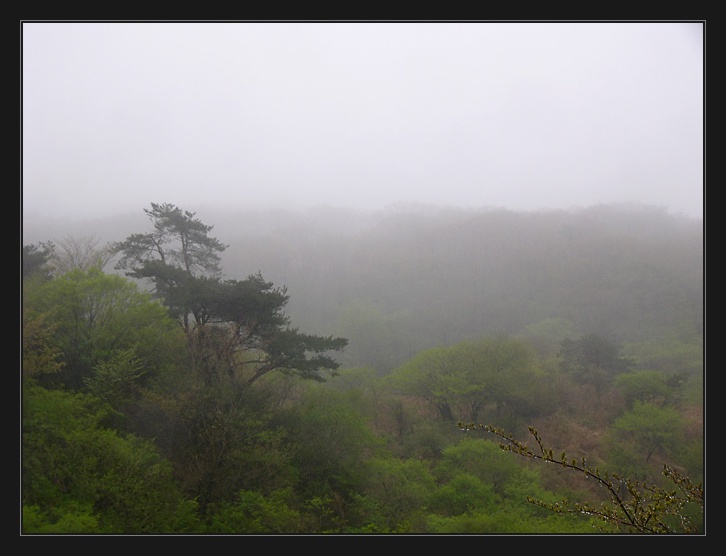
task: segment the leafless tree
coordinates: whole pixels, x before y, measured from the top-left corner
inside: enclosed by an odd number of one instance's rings
[[[57,242],[49,258],[49,268],[55,276],[64,274],[74,269],[88,270],[93,267],[98,267],[102,269],[107,265],[114,255],[110,244],[99,246],[99,241],[95,236],[75,237],[69,235]]]

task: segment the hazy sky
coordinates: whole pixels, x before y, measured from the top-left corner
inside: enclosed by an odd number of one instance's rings
[[[530,210],[625,202],[652,204],[695,217],[703,216],[704,182],[704,97],[703,24],[682,22],[614,23],[112,23],[22,22],[22,211],[70,219],[142,211],[152,202],[170,202],[192,212],[207,206],[246,209],[275,205],[294,209],[320,205],[376,209],[400,202]]]

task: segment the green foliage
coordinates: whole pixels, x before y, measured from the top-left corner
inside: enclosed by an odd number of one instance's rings
[[[330,516],[319,525],[325,530],[341,530],[348,522],[348,515],[366,478],[367,460],[377,455],[383,448],[383,442],[377,438],[368,426],[366,419],[348,401],[346,393],[338,393],[317,384],[311,384],[299,403],[279,415],[279,424],[288,432],[295,466],[298,472],[299,482],[298,491],[301,497],[309,500],[315,498],[329,501]]]
[[[163,307],[138,290],[135,284],[120,276],[107,274],[95,267],[87,271],[77,269],[44,283],[23,306],[24,315],[43,314],[53,334],[50,348],[59,350],[63,369],[44,380],[48,384],[62,384],[69,388],[80,390],[97,364],[113,356],[120,350],[135,348],[150,374],[158,372],[166,365],[174,363],[174,354],[179,352],[178,333]]]
[[[137,355],[135,347],[124,350],[121,350],[108,359],[97,364],[92,375],[84,380],[89,393],[105,401],[112,407],[117,409],[122,407],[137,397],[140,390],[140,380],[146,372],[142,362]]]
[[[541,486],[539,473],[522,465],[512,464],[511,458],[494,443],[486,440],[467,437],[458,444],[445,449],[440,460],[436,463],[433,474],[437,486],[431,491],[423,518],[415,521],[418,532],[440,534],[510,534],[533,533],[592,533],[593,528],[588,519],[576,514],[552,516],[550,512],[527,502],[527,496],[534,495],[553,502],[556,497]]]
[[[145,436],[158,438],[157,442],[174,466],[176,480],[185,493],[198,501],[201,514],[206,515],[209,506],[231,501],[239,490],[256,490],[266,495],[275,490],[285,488],[297,482],[297,471],[292,463],[292,451],[287,440],[287,433],[272,423],[264,390],[244,388],[230,383],[210,386],[197,383],[186,383],[162,396],[146,396],[143,411],[135,419]]]
[[[300,461],[306,468],[315,469],[314,474],[321,477],[334,477],[347,468],[352,472],[354,465],[362,465],[364,454],[372,454],[381,447],[381,442],[372,434],[365,420],[348,402],[346,394],[338,394],[311,387],[307,392],[297,408],[292,411],[295,426],[290,427],[294,434]]]
[[[485,483],[479,478],[472,475],[462,473],[457,475],[445,484],[439,487],[433,494],[429,503],[429,509],[442,516],[454,516],[466,513],[491,511],[495,509],[498,498],[492,485]]]
[[[621,348],[614,343],[596,334],[588,334],[576,340],[567,339],[563,340],[560,355],[562,359],[562,368],[573,376],[575,380],[581,383],[593,385],[599,394],[612,383],[614,377],[621,373],[628,372],[633,365],[633,361],[621,356]]]
[[[612,443],[619,445],[631,446],[635,452],[639,454],[642,463],[647,464],[653,455],[657,453],[666,458],[672,455],[675,449],[685,441],[685,421],[676,409],[669,407],[659,407],[654,404],[636,401],[632,409],[626,412],[613,423],[610,433],[613,438]]]
[[[345,363],[368,362],[368,369],[342,368],[329,354],[347,348],[344,338],[307,335],[290,325],[287,291],[253,273],[243,280],[221,280],[220,254],[226,247],[208,235],[212,228],[172,205],[151,205],[152,233],[132,235],[117,245],[123,266],[134,278],[149,279],[162,305],[127,280],[83,270],[83,243],[64,246],[71,273],[52,266],[53,244],[23,247],[23,532],[35,533],[412,534],[520,534],[614,532],[695,532],[703,528],[703,460],[703,356],[697,233],[631,244],[616,225],[614,235],[572,223],[570,216],[519,218],[507,214],[477,215],[464,224],[416,219],[416,231],[384,222],[372,247],[359,240],[314,242],[316,252],[305,251],[304,227],[285,238],[293,248],[290,257],[268,248],[264,233],[244,244],[244,259],[295,286],[293,315],[321,330],[331,321],[354,340]],[[618,471],[606,475],[583,460],[555,455],[540,442],[534,452],[500,431],[505,448],[456,427],[455,422],[484,416],[520,430],[535,419],[570,450],[590,453],[600,467]],[[601,334],[629,341],[627,358]],[[472,341],[467,338],[524,330],[519,340],[501,336]],[[335,262],[321,263],[315,253],[334,252]],[[552,347],[564,340],[560,367]],[[579,328],[598,332],[572,342]],[[526,457],[513,463],[509,450]],[[588,481],[572,481],[562,469]],[[528,459],[550,462],[540,468]],[[504,229],[516,220],[520,229]]]
[[[431,494],[436,488],[435,482],[425,462],[413,459],[398,459],[387,457],[377,457],[370,459],[366,466],[365,481],[362,490],[363,498],[358,500],[356,506],[353,510],[356,514],[355,519],[369,530],[374,529],[385,532],[395,531],[402,532],[411,532],[413,517],[427,505]]]
[[[36,377],[43,374],[54,374],[61,370],[64,364],[61,359],[63,354],[59,347],[52,341],[57,329],[57,325],[49,324],[50,318],[49,313],[40,314],[24,309],[22,316],[22,371],[23,377]]]
[[[660,405],[666,404],[678,398],[678,391],[681,385],[680,381],[670,380],[664,372],[643,370],[631,373],[625,373],[617,376],[615,380],[615,387],[619,389],[623,394],[627,404],[631,409],[636,402],[645,402]]]
[[[192,529],[195,524],[195,504],[183,498],[174,483],[170,464],[160,456],[152,444],[130,436],[125,437],[103,427],[107,408],[96,398],[86,395],[47,390],[28,381],[23,389],[22,497],[28,522],[23,524],[24,532],[75,532],[144,533],[178,532]]]
[[[62,506],[54,507],[44,512],[38,505],[29,506],[23,505],[22,512],[22,526],[24,534],[95,534],[113,531],[104,531],[93,511],[92,503],[80,503],[74,500],[64,501]]]
[[[290,326],[290,320],[283,310],[289,298],[284,288],[277,288],[270,282],[265,281],[259,273],[241,281],[233,280],[215,284],[205,279],[205,297],[195,297],[194,306],[201,325],[186,332],[193,365],[204,376],[207,383],[222,380],[228,375],[243,380],[249,385],[274,371],[322,382],[324,372],[335,374],[339,364],[328,352],[342,350],[348,344],[346,339],[305,334]]]
[[[673,483],[678,490],[671,490],[623,477],[614,473],[603,472],[589,465],[584,457],[579,460],[569,456],[563,451],[557,454],[544,445],[535,428],[530,426],[530,432],[537,444],[537,452],[530,449],[527,445],[501,430],[491,426],[459,423],[462,430],[482,430],[492,433],[505,441],[500,446],[504,450],[532,459],[552,463],[583,474],[605,488],[610,496],[610,502],[594,506],[588,503],[571,503],[565,499],[555,504],[531,497],[527,499],[532,503],[557,513],[571,514],[576,513],[594,516],[602,521],[601,528],[604,532],[659,533],[697,533],[702,520],[704,505],[704,491],[701,484],[693,484],[690,479],[665,465],[662,474]]]
[[[433,514],[426,515],[426,532],[430,534],[453,535],[463,534],[480,535],[484,534],[495,535],[541,535],[544,531],[548,534],[586,534],[596,532],[591,523],[565,515],[560,514],[543,517],[534,517],[528,516],[524,518],[518,510],[505,507],[499,507],[493,511],[480,511],[468,512],[450,517]]]
[[[195,213],[183,210],[169,203],[151,203],[151,209],[143,209],[154,226],[154,231],[144,234],[133,234],[124,241],[115,244],[115,251],[123,255],[117,264],[117,268],[130,270],[131,275],[138,278],[150,278],[155,276],[147,270],[152,262],[159,261],[171,267],[184,269],[191,276],[217,276],[220,272],[220,254],[227,247],[207,234],[214,228],[203,224],[200,220],[195,218]]]
[[[612,375],[625,372],[632,366],[633,362],[621,356],[621,350],[616,344],[596,334],[589,334],[580,337],[577,341],[566,338],[562,343],[561,354],[563,367],[582,380],[587,380],[589,375],[599,370]]]
[[[436,410],[442,419],[454,422],[458,419],[476,419],[487,404],[494,404],[500,409],[526,403],[527,396],[526,385],[532,385],[537,372],[532,351],[522,342],[505,338],[463,342],[451,347],[442,347],[425,350],[391,373],[386,380],[398,393],[426,400]]]
[[[55,247],[52,242],[42,242],[38,244],[24,245],[22,251],[22,275],[23,281],[34,276],[42,281],[50,279],[51,275],[50,269],[48,265],[50,259],[54,251]]]
[[[146,234],[134,234],[113,247],[121,256],[116,268],[125,269],[130,277],[150,279],[154,286],[154,294],[163,301],[172,316],[178,320],[187,336],[192,365],[204,376],[207,384],[221,379],[221,375],[245,373],[248,385],[273,371],[295,374],[303,378],[322,380],[321,371],[334,372],[340,364],[327,353],[342,350],[347,344],[347,339],[304,334],[292,327],[284,309],[289,299],[285,288],[276,288],[273,283],[265,281],[259,272],[242,281],[234,280],[221,281],[220,254],[227,247],[207,234],[213,229],[195,218],[195,213],[183,211],[172,204],[152,204],[151,210],[145,210],[154,226],[154,231]]]
[[[439,479],[448,481],[462,473],[476,477],[486,483],[493,485],[497,493],[502,495],[504,486],[512,480],[514,476],[523,471],[520,467],[512,465],[511,459],[499,447],[496,443],[480,438],[465,437],[458,444],[447,447],[443,450],[441,459],[436,465],[436,474]]]
[[[286,288],[278,288],[271,282],[264,280],[260,272],[242,281],[229,280],[217,285],[208,302],[209,306],[210,319],[214,322],[233,322],[239,327],[245,341],[250,342],[250,347],[254,347],[254,342],[283,326],[289,324],[289,319],[284,312],[284,308],[289,299]]]
[[[295,501],[291,489],[280,489],[272,492],[266,496],[259,492],[243,490],[238,493],[234,502],[225,503],[210,509],[211,516],[207,528],[207,533],[238,534],[293,534],[306,532],[304,516],[298,510],[294,509]]]
[[[179,319],[186,333],[191,331],[190,315],[193,315],[196,326],[204,325],[208,317],[204,301],[210,299],[210,289],[215,290],[221,275],[220,254],[228,247],[208,235],[213,227],[203,224],[192,212],[184,211],[174,205],[151,203],[151,209],[144,209],[155,230],[145,234],[134,233],[124,241],[114,244],[113,251],[122,255],[116,265],[117,269],[127,270],[127,276],[150,280],[154,287],[154,295],[161,299],[173,317]]]
[[[527,497],[536,496],[543,500],[554,501],[556,497],[541,486],[539,473],[522,465],[513,465],[511,459],[497,444],[487,440],[467,437],[458,444],[447,448],[436,465],[434,474],[439,485],[432,493],[427,510],[425,531],[431,533],[513,534],[522,533],[570,533],[593,532],[587,520],[578,515],[558,516],[553,520],[546,510],[527,502]]]
[[[694,337],[680,338],[676,332],[671,331],[657,340],[648,342],[627,345],[629,353],[637,358],[641,368],[657,370],[669,375],[677,375],[681,373],[692,376],[698,376],[703,374],[704,356],[704,344],[702,335]]]
[[[686,441],[671,447],[671,453],[674,461],[678,464],[676,469],[683,470],[694,483],[702,483],[704,479],[705,471],[704,459],[705,455],[705,435],[701,434],[689,434]]]
[[[417,418],[406,412],[403,417],[405,421],[410,419],[403,434],[392,448],[400,457],[413,458],[435,462],[440,459],[445,449],[459,440],[455,434],[459,431],[454,430],[449,422]]]

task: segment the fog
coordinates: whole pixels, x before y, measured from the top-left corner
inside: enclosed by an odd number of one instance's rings
[[[22,22],[22,210],[25,229],[39,221],[102,218],[123,213],[141,213],[152,202],[169,202],[188,210],[304,209],[321,206],[371,210],[412,203],[465,207],[500,207],[520,211],[587,206],[603,203],[644,203],[696,218],[704,217],[704,24],[700,22],[592,23],[212,23],[32,22]]]

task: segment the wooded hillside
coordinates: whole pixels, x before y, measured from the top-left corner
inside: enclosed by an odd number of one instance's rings
[[[23,244],[22,532],[27,533],[167,533],[186,534],[703,532],[705,523],[701,484],[704,480],[704,241],[702,224],[649,207],[609,206],[558,212],[458,211],[419,206],[368,214],[321,209],[304,213],[192,213],[167,205],[152,205],[150,222],[119,219],[110,228],[38,226]],[[566,466],[542,465],[522,447],[533,426],[553,452],[544,458]],[[590,502],[602,511],[561,511],[561,499]],[[500,449],[502,438],[478,422],[511,432],[516,454]],[[628,478],[611,491],[598,486],[600,476]],[[569,469],[586,468],[593,474],[571,474]],[[109,261],[103,268],[85,262]]]

